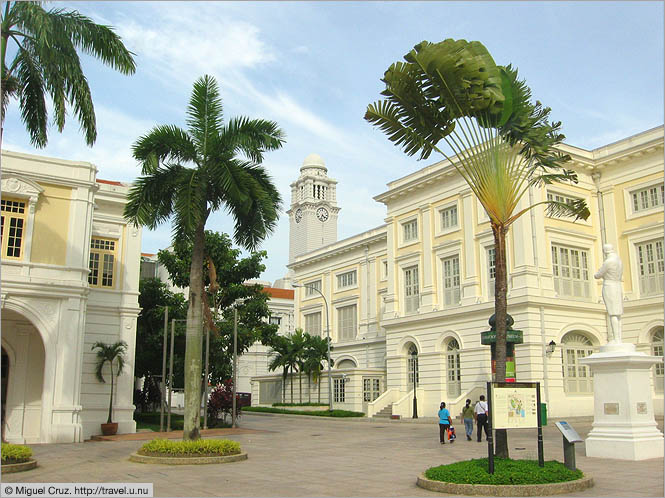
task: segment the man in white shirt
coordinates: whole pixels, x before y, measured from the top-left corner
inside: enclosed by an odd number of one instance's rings
[[[484,395],[480,395],[480,400],[476,404],[474,410],[474,414],[476,419],[477,425],[477,442],[482,442],[482,430],[484,427],[486,441],[488,437],[488,406],[485,400]]]

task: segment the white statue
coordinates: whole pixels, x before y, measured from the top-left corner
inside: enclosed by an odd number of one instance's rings
[[[606,257],[601,267],[594,276],[596,279],[603,278],[602,295],[610,320],[609,343],[614,344],[621,343],[621,316],[623,312],[622,285],[622,278],[623,266],[621,260],[611,244],[604,244],[603,251]]]

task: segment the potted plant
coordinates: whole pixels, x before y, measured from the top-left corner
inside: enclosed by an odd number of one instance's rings
[[[101,342],[97,342],[92,346],[92,350],[98,349],[96,367],[95,373],[98,380],[103,383],[106,382],[102,374],[104,365],[108,362],[111,370],[111,391],[108,418],[107,423],[102,423],[101,428],[103,435],[113,435],[117,433],[118,424],[112,422],[113,395],[114,389],[114,383],[113,379],[114,375],[113,363],[117,363],[116,377],[122,373],[125,362],[125,356],[127,348],[127,343],[121,340],[113,344],[108,344]]]

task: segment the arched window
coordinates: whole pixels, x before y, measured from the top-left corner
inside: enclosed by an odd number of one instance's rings
[[[356,365],[354,361],[349,359],[344,359],[334,365],[338,369],[343,369],[356,368]]]
[[[447,392],[449,397],[458,397],[461,392],[461,375],[459,345],[457,341],[453,338],[448,341],[446,350],[447,362]]]
[[[419,377],[418,354],[417,347],[413,344],[411,344],[408,349],[407,356],[408,356],[407,361],[408,383],[407,389],[413,388],[414,380],[414,371],[415,375],[416,385],[419,381]]]
[[[567,393],[577,393],[584,394],[593,393],[593,380],[592,375],[588,367],[580,364],[578,360],[590,355],[594,352],[592,343],[588,337],[581,333],[577,332],[570,332],[565,335],[562,340],[562,367],[564,383],[564,388]]]
[[[651,354],[654,356],[658,356],[663,357],[664,349],[664,334],[663,327],[661,326],[653,329],[651,335]],[[653,366],[654,382],[655,392],[662,393],[664,384],[663,382],[665,369],[663,363],[659,363]]]

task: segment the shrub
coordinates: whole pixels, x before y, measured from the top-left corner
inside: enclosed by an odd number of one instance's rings
[[[221,456],[239,454],[241,450],[239,443],[230,440],[218,439],[201,439],[190,441],[180,440],[176,441],[165,439],[155,439],[142,446],[138,452],[140,454],[178,457],[183,456]]]
[[[495,474],[488,474],[488,458],[481,458],[457,462],[452,464],[429,468],[425,473],[425,477],[432,480],[463,484],[519,485],[532,484],[543,484],[570,481],[583,478],[583,473],[579,470],[573,471],[567,468],[561,463],[557,461],[546,461],[544,467],[539,467],[537,461],[531,460],[516,460],[495,458]]]
[[[208,413],[208,427],[214,427],[217,425],[221,415],[225,424],[226,417],[232,413],[233,390],[233,381],[230,379],[218,385],[215,388],[210,394],[207,407]],[[236,406],[236,416],[240,416],[241,412],[240,404],[237,401]]]
[[[340,410],[336,409],[331,412],[327,410],[323,411],[302,411],[292,410],[270,407],[255,406],[253,407],[245,407],[243,411],[252,412],[277,413],[282,414],[289,414],[304,415],[328,417],[362,417],[366,415],[362,412],[358,412],[345,410]]]
[[[30,447],[8,443],[1,443],[1,460],[2,464],[9,464],[22,463],[30,460],[32,456],[32,451]]]

